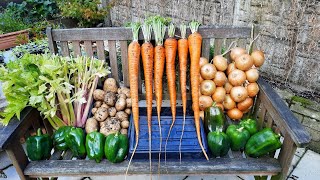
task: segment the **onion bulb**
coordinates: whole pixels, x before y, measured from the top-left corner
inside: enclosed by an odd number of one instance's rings
[[[225,109],[230,110],[228,109],[232,109],[236,107],[236,104],[229,94],[228,93],[225,97],[225,98],[222,104],[223,104],[224,108]]]
[[[257,69],[256,68],[252,68],[245,72],[246,76],[246,78],[250,83],[255,82],[257,81],[259,77],[259,73]]]
[[[199,83],[200,83],[205,80],[201,77],[201,74],[199,77]]]
[[[248,96],[248,93],[246,88],[242,86],[235,86],[237,87],[233,87],[231,90],[230,95],[232,99],[236,102],[240,102],[245,100]]]
[[[236,69],[235,63],[230,63],[228,66],[226,72],[228,76],[232,71]]]
[[[200,68],[204,65],[209,63],[208,59],[204,57],[200,57],[200,63],[199,61],[200,65]]]
[[[217,87],[215,91],[212,96],[213,101],[217,103],[222,103],[224,101],[226,94],[226,90],[222,87]]]
[[[259,87],[257,83],[249,83],[246,88],[247,88],[248,95],[251,97],[253,97],[257,95],[259,91]]]
[[[225,58],[221,55],[218,55],[213,58],[213,63],[218,71],[224,71],[226,70],[228,66],[227,59]]]
[[[234,86],[238,86],[242,85],[245,81],[246,80],[246,76],[244,72],[240,70],[236,69],[232,71],[228,76],[228,80],[230,83],[230,84]]]
[[[235,61],[237,57],[239,57],[241,55],[246,53],[246,50],[242,48],[238,47],[236,47],[232,49],[230,53],[230,56],[233,61]]]
[[[241,111],[244,112],[252,107],[253,103],[253,99],[249,97],[247,97],[244,101],[240,102],[237,104],[237,108]]]
[[[216,104],[217,107],[221,108],[222,111],[224,111],[224,107],[222,103],[216,103]]]
[[[215,92],[216,88],[216,87],[215,83],[211,80],[204,80],[200,85],[200,91],[202,95],[210,96]]]
[[[236,58],[235,63],[236,68],[240,69],[241,70],[246,71],[248,70],[253,66],[254,62],[251,56],[247,54],[244,54]]]
[[[263,52],[259,50],[256,50],[251,53],[252,60],[253,58],[254,64],[257,68],[258,67],[262,66],[265,60],[264,54]]]
[[[199,103],[200,111],[202,111],[206,109],[208,107],[212,106],[213,102],[212,98],[209,96],[201,95],[199,98]]]
[[[242,118],[243,116],[243,112],[236,108],[234,108],[232,109],[227,111],[227,114],[230,119],[234,120],[238,120]]]
[[[224,84],[224,89],[225,89],[227,94],[229,94],[233,86],[228,82],[226,82],[225,86]]]
[[[212,79],[214,78],[217,71],[214,65],[209,63],[210,64],[206,64],[201,67],[200,72],[203,79],[207,80]],[[190,68],[192,68],[191,66]]]
[[[218,86],[224,86],[225,82],[226,84],[227,78],[224,72],[218,71],[217,71],[215,75],[214,80],[213,80],[217,87]]]

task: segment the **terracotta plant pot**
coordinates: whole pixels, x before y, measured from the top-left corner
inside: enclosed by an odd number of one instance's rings
[[[20,30],[22,31],[18,31],[4,34],[0,35],[0,50],[2,50],[17,46],[18,45],[27,43],[29,39],[29,34],[28,30]]]

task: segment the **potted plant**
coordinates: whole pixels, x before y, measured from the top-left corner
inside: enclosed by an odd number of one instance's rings
[[[20,44],[24,44],[24,43],[28,42],[29,38],[28,25],[23,22],[22,20],[15,18],[15,15],[6,10],[1,13],[0,14],[0,50],[2,50],[10,48]]]

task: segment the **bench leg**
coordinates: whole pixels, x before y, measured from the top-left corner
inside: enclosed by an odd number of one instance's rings
[[[272,180],[277,180],[279,179],[284,180],[287,178],[290,166],[291,166],[292,160],[294,156],[295,152],[297,148],[296,144],[293,141],[288,134],[287,134],[284,139],[280,154],[278,158],[282,168],[282,172],[278,175],[272,177]]]
[[[12,142],[6,150],[6,151],[14,166],[21,180],[29,179],[29,178],[25,176],[23,172],[28,163],[29,162],[27,157],[21,144],[20,144],[19,140],[16,140]]]

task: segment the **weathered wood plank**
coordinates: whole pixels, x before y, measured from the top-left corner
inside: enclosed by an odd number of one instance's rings
[[[74,55],[75,57],[82,56],[80,44],[80,41],[72,41],[72,45],[74,53]]]
[[[112,76],[118,83],[119,81],[118,65],[117,62],[116,41],[108,41],[109,49],[109,53],[110,63]]]
[[[214,40],[214,56],[222,54],[221,53],[223,41],[223,39],[217,38]]]
[[[94,57],[93,56],[92,41],[87,40],[85,41],[84,42],[84,48],[86,55],[86,56],[90,57]]]
[[[284,134],[288,133],[293,140],[296,144],[298,146],[304,146],[308,144],[310,142],[311,138],[309,134],[301,124],[281,98],[272,88],[266,81],[261,78],[259,78],[258,82],[260,90],[261,95],[260,96],[262,102],[268,110],[268,111],[274,122],[279,128],[280,129],[282,134]]]
[[[25,176],[23,172],[29,161],[25,153],[21,144],[20,143],[19,139],[14,139],[10,144],[10,145],[6,150],[7,153],[18,174],[20,178],[20,179],[24,180],[29,178]]]
[[[256,158],[244,159],[216,158],[209,161],[203,161],[199,160],[195,161],[190,161],[184,160],[181,164],[177,161],[167,161],[167,167],[162,166],[160,169],[160,174],[167,174],[167,169],[169,174],[197,175],[232,174],[245,174],[268,175],[276,174],[281,171],[281,167],[276,159],[270,158],[254,159]],[[105,160],[99,163],[93,161],[83,160],[71,161],[73,160],[62,160],[58,161],[52,160],[45,161],[31,162],[27,167],[24,172],[26,175],[30,175],[32,177],[39,176],[44,177],[60,175],[61,176],[85,176],[120,175],[124,175],[128,164],[128,160],[121,163],[113,164]],[[149,162],[147,161],[133,161],[128,173],[129,175],[144,174],[149,174]],[[153,163],[152,169],[153,173],[158,173],[158,163]]]
[[[279,176],[275,176],[278,177],[274,179],[280,178],[278,179],[286,179],[286,178],[288,174],[289,169],[297,147],[295,143],[291,138],[289,135],[290,134],[285,134],[283,144],[280,153],[279,158],[278,158],[280,162],[282,169],[282,170]]]
[[[63,151],[55,149],[54,153],[51,155],[50,160],[57,160],[61,159]]]
[[[48,134],[51,136],[53,133],[53,129],[51,125],[47,119],[43,119],[43,123],[47,133]]]
[[[21,113],[20,120],[19,120],[15,117],[11,119],[11,120],[7,126],[0,126],[0,150],[2,150],[6,149],[8,144],[13,141],[15,137],[19,137],[19,136],[24,134],[26,131],[31,125],[33,119],[38,119],[41,117],[40,116],[39,112],[35,109],[30,107],[26,107]]]
[[[261,109],[258,116],[259,117],[258,120],[257,125],[258,123],[258,129],[262,129],[264,124],[265,116],[267,111],[265,106],[262,104],[260,105]]]
[[[208,38],[204,39],[202,41],[202,52],[201,56],[207,58],[209,61],[210,49],[210,39]]]
[[[121,57],[122,67],[123,81],[125,86],[128,87],[129,87],[129,75],[128,71],[129,73],[128,58],[128,46],[127,41],[120,41]]]
[[[69,52],[68,42],[66,41],[62,41],[60,42],[61,52],[62,56],[67,57],[70,55]]]
[[[96,41],[97,49],[97,53],[98,59],[104,61],[106,60],[104,48],[104,41]]]
[[[56,41],[58,40],[53,40],[52,33],[52,27],[48,27],[46,30],[46,32],[48,40],[49,49],[51,53],[56,54],[57,54],[57,46]]]
[[[71,150],[66,150],[68,151],[64,151],[63,155],[62,153],[63,159],[64,160],[71,160],[73,156],[73,152],[72,154]]]
[[[106,27],[107,28],[84,28],[62,29],[52,29],[52,36],[55,41],[63,41],[84,40],[88,40],[92,41],[101,40],[132,40],[132,33],[131,28],[119,27],[114,27],[110,28]],[[202,26],[199,28],[199,32],[204,39],[209,38],[249,38],[251,29],[248,27],[243,27],[221,26]],[[141,31],[140,32],[139,37],[140,41],[144,39]],[[177,27],[175,35],[180,35],[180,31]],[[187,37],[191,33],[189,28],[187,30]],[[154,37],[151,38],[154,39]]]

